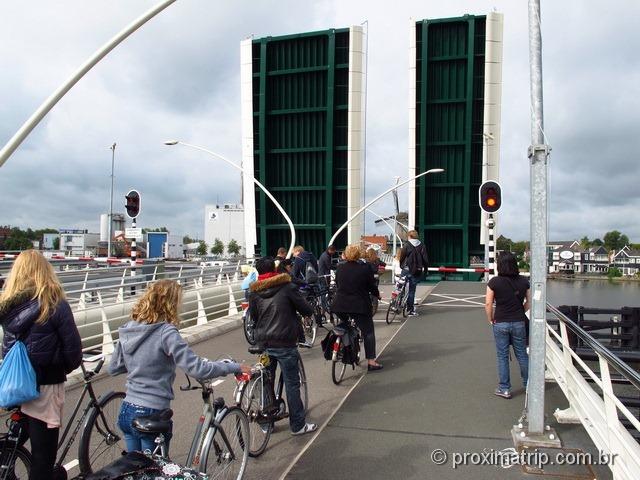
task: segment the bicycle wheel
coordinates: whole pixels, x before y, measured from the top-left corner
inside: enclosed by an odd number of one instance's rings
[[[245,337],[247,341],[250,345],[255,345],[256,341],[255,340],[255,324],[250,315],[248,309],[243,316],[243,330]]]
[[[121,457],[123,451],[126,451],[124,437],[117,424],[121,405],[125,396],[125,392],[109,392],[100,399],[90,412],[83,429],[78,448],[78,456],[80,472],[85,475],[100,469]]]
[[[333,383],[337,385],[341,382],[344,376],[346,369],[346,364],[342,362],[342,358],[343,346],[340,338],[336,339],[336,341],[339,345],[338,344],[338,349],[334,360],[332,360],[332,371],[331,371]],[[335,344],[334,347],[335,350]]]
[[[405,283],[405,285],[401,293],[402,297],[402,314],[404,318],[407,318],[408,313],[407,306],[408,295],[409,293],[408,288]]]
[[[31,453],[22,446],[18,446],[14,441],[4,441],[0,443],[0,480],[27,480],[31,467]]]
[[[209,480],[241,480],[246,466],[249,451],[250,437],[249,422],[246,414],[238,407],[229,407],[220,418],[218,427],[211,427],[214,431],[211,439],[205,442],[201,456],[204,460],[203,471],[209,475]]]
[[[386,322],[387,324],[391,324],[395,318],[398,313],[397,306],[397,298],[390,300],[389,306],[386,313]]]
[[[306,345],[310,348],[314,345],[317,334],[317,323],[313,315],[309,317],[302,318],[305,341]]]
[[[243,388],[240,400],[240,407],[246,412],[249,422],[250,439],[249,448],[249,456],[256,457],[262,454],[265,450],[272,432],[274,424],[273,416],[270,420],[265,420],[263,408],[265,403],[264,379],[262,374],[251,379]]]

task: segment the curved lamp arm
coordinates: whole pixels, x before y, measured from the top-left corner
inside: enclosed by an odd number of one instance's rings
[[[409,179],[394,185],[390,188],[379,195],[362,207],[345,222],[334,234],[329,241],[328,245],[334,244],[335,240],[342,230],[361,213],[371,205],[381,198],[385,195],[398,188],[422,176],[432,173],[440,173],[445,171],[441,168],[436,168],[420,173]]]
[[[148,11],[126,27],[98,50],[62,85],[55,91],[50,96],[31,116],[13,136],[0,152],[0,168],[22,142],[56,104],[82,77],[113,49],[135,31],[163,10],[177,0],[166,0]]]
[[[175,140],[164,142],[164,144],[169,146],[178,144],[196,149],[202,151],[220,159],[237,169],[250,178],[265,194],[274,204],[286,220],[289,226],[291,234],[291,243],[286,258],[290,258],[292,254],[296,239],[295,228],[290,218],[282,206],[266,188],[263,184],[258,181],[253,175],[253,173],[246,170],[239,165],[224,157],[212,151],[200,146],[187,143],[180,141]]]

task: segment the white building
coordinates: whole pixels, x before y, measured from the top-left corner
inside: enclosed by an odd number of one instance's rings
[[[45,250],[51,250],[55,249],[54,243],[56,238],[60,238],[60,234],[58,233],[47,233],[43,234],[43,239],[42,248]]]
[[[60,229],[60,251],[64,252],[66,256],[94,256],[96,251],[100,235],[97,233],[90,233],[86,230],[64,229]]]
[[[204,240],[208,247],[208,254],[216,238],[222,241],[225,247],[225,253],[227,253],[227,246],[232,239],[236,241],[241,247],[240,253],[245,255],[244,215],[244,210],[242,205],[234,204],[225,204],[221,205],[205,205],[205,217]]]

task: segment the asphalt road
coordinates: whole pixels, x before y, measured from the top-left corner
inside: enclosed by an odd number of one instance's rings
[[[320,341],[325,335],[324,331],[319,331],[315,346],[311,349],[302,349],[301,353],[308,378],[309,392],[309,409],[307,420],[321,425],[329,420],[358,379],[366,373],[366,361],[354,371],[348,370],[341,385],[337,386],[332,383],[331,378],[330,362],[325,361],[320,348]],[[246,480],[279,478],[289,467],[297,455],[312,439],[311,435],[291,437],[287,419],[277,423],[266,451],[260,458],[250,459],[245,476]],[[184,375],[178,373],[174,387],[176,398],[172,405],[174,412],[174,436],[171,443],[171,458],[179,463],[184,463],[192,440],[192,435],[202,407],[199,391],[181,392],[178,387],[186,381]],[[247,353],[247,346],[241,328],[229,332],[192,346],[197,354],[213,359],[228,357],[249,363],[254,362],[256,358]],[[398,319],[389,326],[384,320],[387,304],[381,304],[379,311],[374,320],[377,344],[377,350],[381,362],[385,363],[385,355],[383,349],[402,324]],[[124,390],[125,376],[99,378],[94,384],[97,393],[101,394],[111,390]],[[232,402],[235,379],[228,376],[217,388],[216,396],[222,396],[228,402]],[[70,413],[81,390],[76,388],[67,392],[66,413]],[[417,298],[423,298],[432,287],[418,286]],[[381,285],[383,298],[388,299],[391,291],[391,285]],[[77,449],[74,445],[65,463],[75,458]],[[77,474],[77,469],[73,469],[71,475]],[[378,371],[369,375],[377,375]]]

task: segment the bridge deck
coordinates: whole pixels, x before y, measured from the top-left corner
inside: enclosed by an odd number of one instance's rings
[[[507,400],[492,395],[496,385],[496,363],[493,336],[484,316],[483,303],[484,284],[457,282],[441,282],[430,294],[420,311],[420,316],[408,319],[379,358],[385,365],[384,370],[363,377],[334,416],[288,473],[287,479],[306,479],[323,477],[340,478],[460,479],[529,478],[518,465],[508,469],[489,465],[452,467],[452,454],[466,452],[479,454],[513,447],[510,430],[522,413],[525,398],[515,360],[510,364],[514,398]],[[547,382],[546,407],[551,425],[557,430],[566,447],[577,448],[596,453],[592,443],[581,425],[558,425],[552,415],[556,407],[566,408],[567,402],[558,386]],[[588,474],[584,466],[571,467],[548,467],[547,471],[573,475]],[[449,458],[445,465],[439,466],[432,461],[431,454],[436,449],[445,450]],[[612,478],[608,467],[594,467],[598,478]]]

